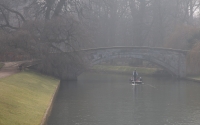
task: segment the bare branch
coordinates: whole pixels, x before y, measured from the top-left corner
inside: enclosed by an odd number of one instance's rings
[[[19,16],[20,16],[20,17],[24,23],[26,21],[22,14],[17,11],[14,10],[9,8],[2,4],[0,4],[0,6],[9,11],[10,12],[14,13]]]

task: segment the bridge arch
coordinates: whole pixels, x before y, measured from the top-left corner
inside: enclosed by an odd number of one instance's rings
[[[173,74],[179,77],[185,77],[186,75],[186,56],[187,52],[186,51],[170,49],[161,48],[141,47],[112,47],[108,48],[99,48],[93,49],[81,50],[84,55],[85,61],[86,59],[91,66],[99,63],[103,61],[105,61],[117,58],[137,58],[151,62],[162,67]]]

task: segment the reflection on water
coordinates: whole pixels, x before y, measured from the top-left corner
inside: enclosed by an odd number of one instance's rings
[[[164,78],[157,79],[155,78],[144,78],[144,84],[138,85],[130,85],[129,80],[130,76],[117,75],[94,73],[84,73],[79,77],[77,82],[61,83],[61,87],[50,117],[47,125],[200,125],[200,84],[187,81],[181,81]]]

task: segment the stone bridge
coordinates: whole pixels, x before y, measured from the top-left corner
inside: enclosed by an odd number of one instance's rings
[[[79,51],[80,52],[84,55],[83,56],[88,62],[91,66],[99,63],[103,61],[106,61],[117,58],[136,58],[145,60],[153,63],[160,66],[168,71],[172,74],[179,77],[185,77],[186,75],[186,61],[187,51],[170,49],[160,48],[140,47],[111,47],[109,48],[99,48],[83,50]]]
[[[161,48],[141,47],[109,47],[105,48],[96,48],[81,50],[73,52],[59,53],[52,53],[51,58],[55,60],[50,62],[53,63],[54,68],[48,68],[49,65],[48,60],[46,61],[47,65],[46,65],[40,66],[46,69],[41,71],[49,70],[48,71],[48,73],[52,74],[57,77],[63,80],[77,80],[77,78],[85,69],[85,64],[88,66],[92,66],[96,64],[98,64],[104,61],[108,61],[117,58],[136,58],[148,61],[160,66],[164,69],[171,73],[173,75],[179,77],[185,77],[186,75],[186,63],[187,51],[170,49]],[[69,58],[74,57],[80,59],[79,61],[75,60]],[[29,64],[29,63],[25,64],[21,65],[28,68]],[[39,62],[37,61],[31,65],[36,64]],[[82,59],[80,57],[81,55]],[[79,62],[80,60],[81,64]],[[69,56],[64,56],[67,55]]]

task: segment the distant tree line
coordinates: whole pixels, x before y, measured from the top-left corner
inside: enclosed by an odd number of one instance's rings
[[[0,0],[0,45],[1,43],[0,51],[9,50],[23,51],[34,57],[44,58],[49,53],[69,51],[78,50],[82,48],[99,47],[124,46],[140,46],[161,47],[190,50],[192,51],[188,57],[188,68],[190,65],[190,73],[195,68],[194,64],[200,64],[200,61],[196,60],[196,56],[195,52],[200,50],[200,32],[199,28],[200,20],[200,0],[19,0],[15,1],[9,0]],[[196,72],[200,73],[200,69]]]

